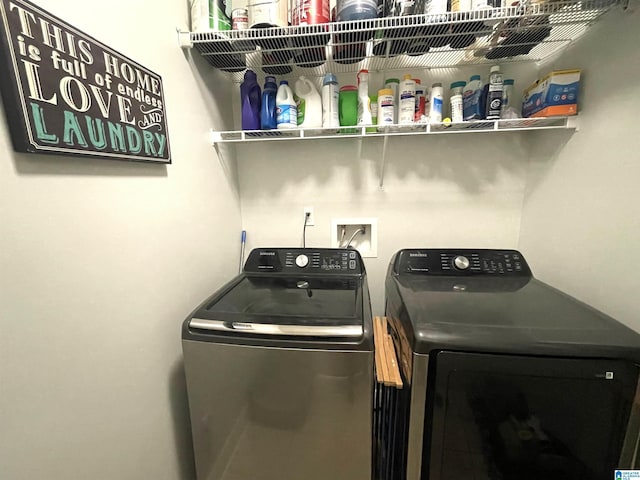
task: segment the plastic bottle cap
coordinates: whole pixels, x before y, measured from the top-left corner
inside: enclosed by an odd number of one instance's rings
[[[335,75],[331,73],[327,73],[324,78],[323,81],[323,85],[333,84],[337,84],[337,79]]]
[[[506,85],[514,85],[514,79],[508,79],[504,80],[503,84]]]
[[[396,78],[385,79],[385,84],[392,83],[398,83],[399,85],[400,80]]]
[[[410,74],[406,74],[405,76],[404,74],[403,80],[412,80],[412,75]]]
[[[437,82],[439,83],[434,83],[432,86],[432,88],[442,87],[442,83]]]
[[[286,80],[281,80],[280,83],[280,85],[288,85],[288,81]]]
[[[481,76],[480,75],[472,75],[470,78],[470,82],[477,81],[475,80],[479,81],[481,78]]]
[[[421,80],[416,78],[412,79],[415,81],[417,85],[421,84]]]
[[[339,89],[340,92],[347,91],[356,91],[358,90],[357,86],[353,85],[345,85]]]
[[[247,70],[244,75],[244,79],[246,80],[249,78],[256,79],[257,77],[255,72],[251,70]]]
[[[276,83],[276,78],[273,76],[266,76],[265,79],[265,83],[270,83],[268,82],[275,83]]]
[[[385,95],[393,95],[393,90],[389,88],[385,88],[387,89],[380,89],[378,92],[378,97]]]
[[[364,73],[368,73],[370,72],[366,69],[362,69],[357,73],[359,74]]]
[[[450,87],[451,89],[458,88],[462,88],[466,86],[466,82],[464,81],[458,81],[453,83],[452,83]]]
[[[500,71],[500,67],[498,66],[492,66],[490,70],[491,73],[495,72],[499,72]]]

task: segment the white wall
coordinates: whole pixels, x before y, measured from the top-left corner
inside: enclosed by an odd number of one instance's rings
[[[520,134],[503,133],[494,135],[450,135],[389,138],[383,191],[378,187],[383,139],[365,139],[362,144],[362,155],[358,159],[358,140],[347,139],[293,142],[262,142],[237,147],[243,226],[247,231],[247,248],[266,246],[301,246],[304,206],[314,206],[315,226],[307,228],[307,246],[330,247],[330,219],[345,217],[378,217],[378,257],[365,259],[374,314],[384,314],[384,279],[389,260],[401,248],[436,247],[516,248],[518,240],[526,173],[526,155]],[[456,78],[468,78],[472,72],[479,71],[486,75],[488,68],[474,68],[456,72],[416,72],[425,82],[442,81],[447,85]],[[536,75],[532,66],[512,66],[504,69],[509,76],[515,76],[519,85],[529,82]],[[370,90],[377,89],[383,77],[374,73]],[[355,80],[341,77],[341,85]],[[392,72],[398,77],[403,72]]]
[[[0,115],[0,476],[4,480],[63,480],[84,478],[93,480],[194,479],[188,416],[181,360],[180,323],[199,302],[237,271],[240,223],[236,173],[220,163],[208,141],[208,128],[228,129],[229,93],[200,58],[193,62],[177,46],[175,26],[188,24],[186,1],[159,2],[122,0],[79,2],[68,0],[39,0],[40,6],[163,76],[173,161],[169,166],[13,153],[4,114]]]
[[[545,135],[532,153],[523,212],[520,247],[538,277],[640,330],[640,278],[637,259],[640,246],[640,133],[638,119],[640,108],[640,50],[640,11],[631,12],[615,11],[554,63],[553,68],[583,68],[580,131],[567,138]]]

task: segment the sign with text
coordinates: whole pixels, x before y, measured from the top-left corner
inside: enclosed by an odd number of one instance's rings
[[[165,108],[161,77],[34,5],[24,0],[0,0],[0,34],[2,71],[0,81],[7,118],[15,150],[22,152],[88,156],[112,159],[171,163]]]

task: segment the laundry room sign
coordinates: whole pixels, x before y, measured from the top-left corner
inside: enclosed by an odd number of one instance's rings
[[[0,76],[0,85],[14,149],[23,152],[87,156],[110,159],[171,163],[163,90],[161,77],[26,0],[0,0],[0,52],[3,72]]]

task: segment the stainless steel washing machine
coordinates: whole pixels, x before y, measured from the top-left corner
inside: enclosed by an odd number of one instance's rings
[[[264,248],[251,251],[242,273],[202,303],[182,324],[182,341],[198,480],[371,480],[372,460],[373,340],[370,302],[364,265],[357,251],[340,249]]]

